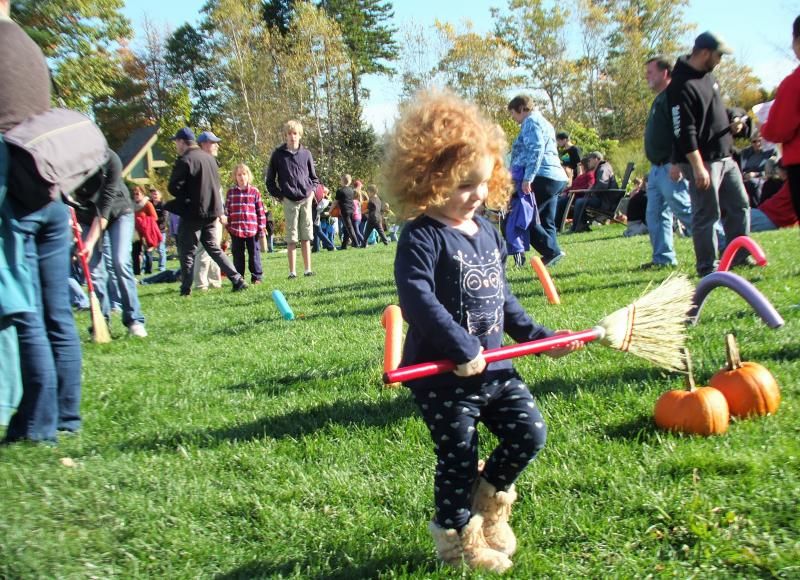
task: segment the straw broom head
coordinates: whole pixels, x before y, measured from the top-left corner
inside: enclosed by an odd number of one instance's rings
[[[670,371],[686,372],[687,366],[685,352],[687,315],[692,306],[694,287],[685,275],[670,275],[660,286],[644,294],[631,304],[606,316],[598,325],[605,333],[601,341],[605,345],[640,357]]]

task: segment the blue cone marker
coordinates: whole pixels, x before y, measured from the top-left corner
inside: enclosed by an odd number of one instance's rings
[[[292,310],[281,291],[276,289],[272,293],[272,297],[283,318],[286,320],[293,320],[295,316]]]

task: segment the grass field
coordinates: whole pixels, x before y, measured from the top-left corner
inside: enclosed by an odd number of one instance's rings
[[[88,314],[77,314],[84,350],[84,430],[55,447],[13,446],[0,449],[0,578],[253,578],[451,578],[462,573],[438,566],[426,527],[432,513],[433,452],[427,432],[406,390],[381,387],[383,331],[379,314],[396,299],[392,274],[393,246],[314,255],[317,277],[286,281],[286,254],[265,255],[265,284],[236,295],[226,288],[181,300],[176,284],[140,287],[150,338],[128,339],[118,318],[113,319],[111,345],[94,345],[87,338]],[[549,426],[548,446],[518,481],[519,500],[511,519],[521,544],[509,577],[800,578],[800,336],[798,231],[754,235],[769,257],[769,267],[738,270],[771,300],[787,323],[773,331],[733,292],[721,287],[710,294],[698,324],[688,330],[699,385],[724,364],[724,333],[736,332],[744,359],[767,365],[782,386],[783,402],[776,416],[733,422],[726,435],[702,439],[657,431],[651,413],[659,393],[682,386],[682,377],[663,373],[639,360],[594,344],[564,359],[518,358],[517,368],[532,386]],[[508,271],[512,289],[536,320],[555,328],[583,329],[637,297],[649,282],[665,275],[636,268],[650,257],[647,237],[622,239],[620,226],[561,238],[568,257],[552,271],[563,305],[549,306],[529,269]],[[283,322],[269,295],[273,288],[281,288],[299,319]],[[693,273],[691,242],[682,238],[677,245],[683,271]],[[492,442],[483,431],[484,450]]]

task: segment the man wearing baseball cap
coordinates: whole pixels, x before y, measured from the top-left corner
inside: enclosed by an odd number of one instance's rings
[[[714,225],[722,218],[722,224],[727,241],[749,233],[749,202],[739,169],[732,157],[733,147],[732,127],[720,94],[719,86],[712,73],[724,54],[731,54],[732,50],[719,36],[711,32],[704,32],[696,38],[691,54],[678,59],[674,68],[672,81],[667,88],[667,97],[671,113],[674,139],[673,161],[680,164],[681,170],[688,180],[692,209],[692,234],[698,275],[704,276],[716,270],[719,247]],[[746,253],[738,252],[733,264],[739,264],[746,260]]]
[[[221,250],[214,236],[215,225],[224,213],[220,189],[220,181],[217,162],[212,155],[198,147],[194,134],[187,126],[176,132],[174,139],[178,155],[169,181],[168,190],[175,198],[168,209],[181,215],[178,237],[182,279],[180,292],[182,296],[190,296],[193,277],[193,267],[198,243],[202,244],[211,257],[232,282],[234,292],[247,288],[244,280]]]

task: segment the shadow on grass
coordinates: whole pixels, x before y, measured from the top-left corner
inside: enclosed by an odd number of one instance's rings
[[[297,389],[296,383],[304,383],[321,380],[334,379],[360,372],[374,370],[377,365],[369,362],[364,362],[357,364],[352,364],[347,367],[337,367],[315,366],[313,370],[288,374],[282,372],[274,375],[265,375],[255,381],[249,381],[224,387],[230,390],[262,390],[276,392],[275,386],[281,386],[281,391]]]
[[[409,574],[421,574],[424,578],[432,575],[437,569],[429,554],[419,551],[411,553],[398,553],[381,558],[368,561],[360,565],[353,565],[348,561],[331,561],[324,564],[337,569],[313,574],[302,574],[302,577],[317,580],[350,580],[356,578],[377,578],[395,574],[399,571]],[[300,572],[311,566],[318,568],[318,564],[313,561],[297,561],[297,560],[278,565],[265,562],[251,562],[224,574],[215,575],[215,580],[231,580],[273,577],[288,577]]]
[[[415,413],[415,406],[410,397],[398,397],[391,400],[386,400],[375,403],[362,401],[356,402],[334,402],[303,410],[293,411],[281,416],[273,416],[263,417],[254,421],[212,429],[196,429],[185,431],[178,431],[151,438],[144,437],[123,443],[120,447],[125,450],[172,451],[180,445],[212,448],[227,442],[241,442],[259,440],[266,438],[281,439],[287,438],[296,439],[312,434],[333,424],[349,427],[384,427],[404,419]]]
[[[640,415],[640,416],[616,425],[609,425],[605,430],[605,434],[609,439],[629,441],[639,443],[654,441],[656,440],[658,431],[652,416],[646,415]]]
[[[762,360],[769,359],[779,361],[795,361],[800,359],[800,344],[796,343],[794,344],[784,344],[777,348],[772,348],[766,345],[754,348],[748,347],[748,360]]]
[[[531,390],[535,396],[546,394],[553,394],[570,395],[579,389],[583,391],[591,391],[593,385],[602,385],[603,390],[617,387],[622,388],[633,383],[641,383],[655,380],[661,377],[663,373],[659,368],[640,368],[630,367],[622,370],[616,368],[605,371],[600,371],[589,368],[578,378],[555,378],[539,382],[531,380]]]
[[[636,285],[629,280],[625,280],[614,283],[596,285],[592,285],[590,289],[584,286],[579,286],[563,289],[558,292],[561,296],[565,295],[576,294],[585,295],[587,291],[596,292],[606,290],[610,290],[622,288],[630,288]],[[518,297],[522,297],[526,298],[536,296],[541,296],[542,291],[537,280],[534,285],[521,288],[515,288],[514,294]],[[625,306],[624,304],[619,307]]]

